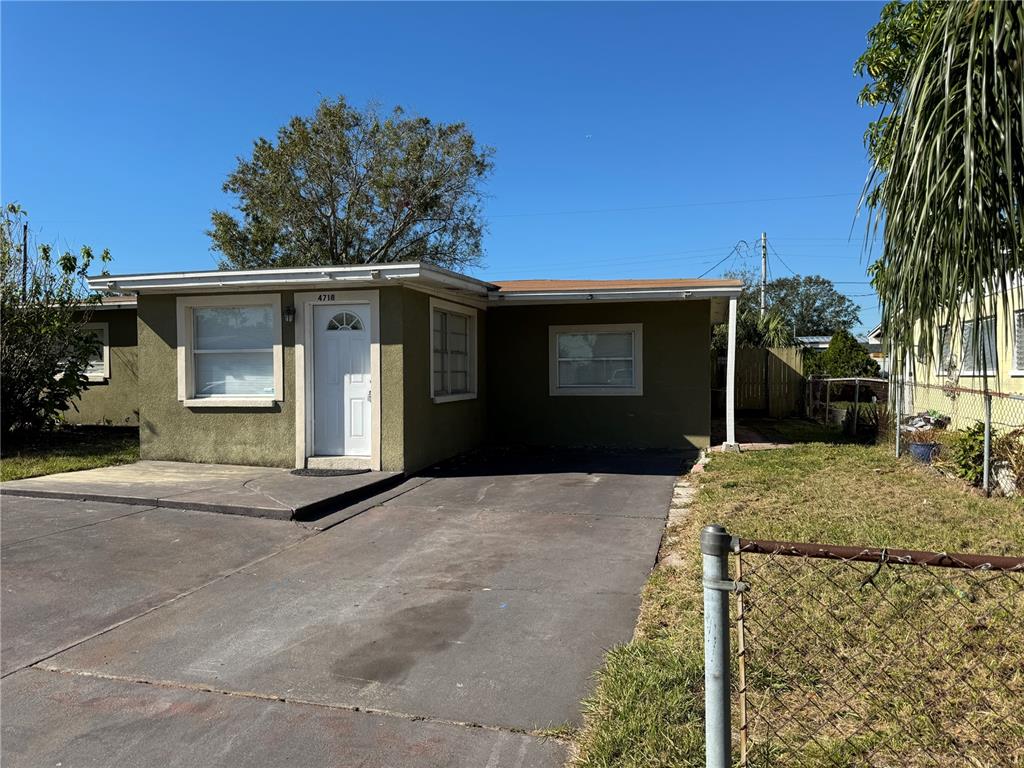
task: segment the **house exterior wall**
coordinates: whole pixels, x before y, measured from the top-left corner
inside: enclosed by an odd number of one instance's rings
[[[142,295],[138,307],[138,371],[146,385],[138,391],[141,455],[145,459],[293,467],[295,463],[296,422],[295,324],[282,322],[284,385],[283,399],[272,408],[188,407],[177,398],[177,295]],[[380,451],[383,471],[414,471],[479,445],[484,437],[483,365],[484,311],[480,311],[478,323],[479,399],[435,404],[430,396],[430,334],[429,295],[398,286],[379,289],[380,307],[381,382]],[[279,292],[282,308],[294,304],[293,292]]]
[[[430,334],[430,296],[421,292],[405,289],[402,305],[404,392],[403,417],[405,469],[415,471],[478,446],[484,442],[486,434],[486,399],[487,395],[486,356],[487,316],[490,310],[477,309],[476,359],[477,363],[477,398],[447,402],[434,402],[431,391],[432,340]]]
[[[912,372],[908,375],[904,393],[905,411],[911,414],[932,411],[952,417],[951,428],[958,429],[969,427],[984,417],[982,396],[966,392],[953,393],[952,387],[968,390],[982,390],[986,388],[993,392],[1016,396],[1012,398],[992,397],[992,420],[997,427],[1024,427],[1024,403],[1019,398],[1024,395],[1024,371],[1014,369],[1014,352],[1017,331],[1013,312],[1024,308],[1021,298],[1012,292],[991,295],[985,316],[995,316],[996,335],[997,373],[988,377],[962,374],[963,356],[962,328],[953,329],[951,354],[955,363],[951,373],[939,370],[938,333],[933,334],[934,351],[926,349],[922,343],[920,328],[916,328],[912,346],[901,353],[913,360]],[[974,316],[968,313],[961,320],[970,321]]]
[[[576,304],[496,307],[487,311],[489,404],[489,437],[494,442],[532,445],[691,449],[709,446],[710,422],[710,305],[708,301],[617,303],[597,302]],[[643,394],[639,396],[552,396],[549,391],[549,326],[641,322],[643,343]]]
[[[117,426],[138,426],[138,355],[136,313],[135,309],[93,310],[87,320],[92,323],[106,323],[108,328],[109,360],[110,377],[102,382],[92,382],[89,386],[64,414],[65,421],[72,424],[107,424]]]
[[[177,377],[177,312],[175,295],[139,295],[138,304],[138,361],[139,379],[145,384],[138,390],[141,459],[221,463],[264,466],[293,467],[295,455],[295,417],[294,324],[282,323],[284,386],[283,400],[272,408],[189,408],[178,400]],[[292,302],[291,292],[281,292],[282,307]]]

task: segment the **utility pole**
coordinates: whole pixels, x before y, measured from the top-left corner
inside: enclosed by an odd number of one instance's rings
[[[23,260],[21,282],[22,301],[25,302],[27,298],[27,264],[28,254],[27,250],[28,246],[28,225],[26,221],[23,225]]]
[[[762,232],[761,237],[761,273],[760,296],[760,316],[763,317],[766,309],[766,289],[767,267],[767,239],[766,232]]]

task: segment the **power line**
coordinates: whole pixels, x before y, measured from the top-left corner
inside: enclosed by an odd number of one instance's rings
[[[771,250],[776,257],[785,268],[791,272],[794,276],[798,276],[796,272],[783,260],[781,256],[774,247],[771,241],[769,239],[768,245]]]
[[[597,214],[602,213],[637,212],[694,207],[752,204],[759,203],[794,201],[859,196],[859,193],[830,193],[826,194],[731,200],[678,203],[644,206],[573,210],[529,212],[491,215],[491,219],[549,216]]]
[[[703,278],[708,274],[713,271],[719,266],[732,257],[738,256],[741,246],[746,249],[749,249],[749,244],[744,240],[740,240],[734,245],[732,250],[722,259],[706,271],[699,275],[697,279]]]

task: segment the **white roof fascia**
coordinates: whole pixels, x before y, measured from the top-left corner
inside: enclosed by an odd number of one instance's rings
[[[88,278],[88,286],[97,291],[110,290],[163,293],[196,290],[247,290],[260,287],[269,288],[305,287],[361,284],[378,285],[391,280],[419,280],[485,296],[490,289],[489,284],[429,265],[419,264],[369,264],[357,265],[227,271],[206,271],[128,275],[94,276]]]
[[[491,302],[508,304],[543,303],[567,303],[597,301],[647,301],[700,300],[715,298],[731,298],[740,296],[741,288],[716,287],[683,289],[675,288],[631,289],[600,289],[569,291],[541,291],[506,293],[492,293],[489,297]]]

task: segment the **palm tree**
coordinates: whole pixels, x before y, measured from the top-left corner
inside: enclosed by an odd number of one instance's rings
[[[934,349],[938,327],[983,315],[986,295],[1007,290],[1024,271],[1024,199],[1024,3],[963,0],[947,5],[940,18],[930,25],[906,84],[892,110],[899,116],[892,138],[891,154],[883,164],[876,159],[864,196],[871,213],[868,224],[875,232],[884,227],[884,249],[872,268],[873,283],[881,299],[883,335],[905,347],[919,326],[922,349]],[[906,362],[898,356],[891,362],[895,373],[900,373]]]

